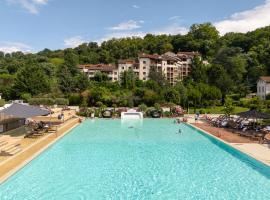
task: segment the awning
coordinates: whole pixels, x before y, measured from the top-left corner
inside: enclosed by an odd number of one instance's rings
[[[46,109],[43,109],[39,107],[35,106],[25,105],[26,104],[13,103],[12,105],[7,108],[0,111],[0,115],[2,112],[3,114],[19,118],[30,118],[36,116],[44,116],[50,114],[50,111]]]

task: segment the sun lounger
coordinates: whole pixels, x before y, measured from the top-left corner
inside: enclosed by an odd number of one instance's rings
[[[269,133],[265,135],[263,139],[262,143],[265,143],[270,144],[270,133]]]

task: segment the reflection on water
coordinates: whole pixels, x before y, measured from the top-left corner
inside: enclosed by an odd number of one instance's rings
[[[143,120],[141,119],[121,119],[121,124],[122,128],[125,128],[134,129],[132,128],[136,129],[142,127],[143,123]]]

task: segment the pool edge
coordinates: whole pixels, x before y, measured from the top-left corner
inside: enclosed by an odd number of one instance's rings
[[[43,147],[28,158],[25,160],[20,164],[13,169],[9,171],[2,176],[0,178],[0,185],[1,185],[16,173],[24,167],[41,154],[51,146],[57,142],[65,136],[72,130],[78,126],[80,124],[78,120],[77,123],[76,123],[65,131],[59,136],[54,140],[50,142]],[[43,139],[45,139],[51,135],[48,135],[40,141],[37,141],[37,142],[33,144],[33,146],[43,141]],[[2,163],[1,164],[0,166],[5,164],[5,163],[9,161],[10,160],[7,160]],[[25,151],[19,152],[22,153],[28,150],[27,148]],[[15,158],[17,157],[13,158],[11,159],[17,159]],[[30,149],[32,147],[31,145]]]
[[[258,157],[245,151],[244,150],[239,148],[235,145],[232,144],[238,144],[236,143],[230,143],[206,131],[190,123],[188,123],[186,124],[206,134],[212,138],[213,138],[223,143],[240,152],[243,153],[243,154],[248,156],[269,167],[270,167],[270,163],[269,163]]]

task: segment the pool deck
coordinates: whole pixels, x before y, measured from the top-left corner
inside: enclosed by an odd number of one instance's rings
[[[56,133],[50,134],[43,137],[39,139],[19,153],[5,160],[0,163],[0,184],[2,183],[32,160],[37,156],[40,154],[50,146],[61,138],[71,130],[79,124],[79,118],[72,118],[74,119],[70,119],[66,122],[60,127],[58,129]]]
[[[219,140],[223,142],[248,155],[256,159],[269,166],[270,168],[270,145],[264,144],[259,144],[259,143],[237,135],[236,134],[222,128],[213,127],[202,122],[200,123],[189,123],[190,125]]]

